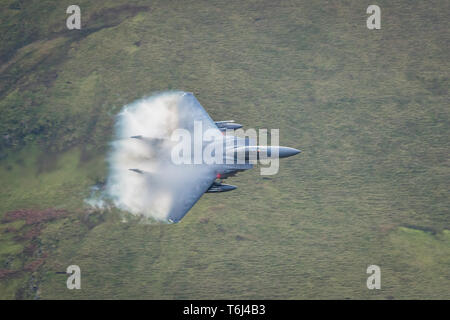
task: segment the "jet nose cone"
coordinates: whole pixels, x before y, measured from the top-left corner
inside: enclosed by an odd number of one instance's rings
[[[286,147],[281,147],[279,151],[279,158],[283,158],[292,156],[297,154],[301,152],[301,151],[294,148]]]

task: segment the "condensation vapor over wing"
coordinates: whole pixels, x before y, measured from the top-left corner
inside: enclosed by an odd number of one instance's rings
[[[159,220],[176,222],[180,220],[198,200],[214,181],[215,175],[213,168],[202,164],[196,165],[175,165],[170,159],[172,148],[175,142],[170,140],[172,132],[177,129],[184,129],[190,132],[193,138],[195,123],[201,123],[201,134],[210,129],[215,129],[219,131],[211,118],[192,93],[180,92],[169,92],[150,97],[144,98],[124,107],[117,118],[116,129],[116,139],[111,143],[112,149],[108,160],[110,168],[107,184],[106,193],[112,199],[115,206],[137,215],[142,215]],[[191,142],[193,149],[203,150],[203,139],[193,139]]]

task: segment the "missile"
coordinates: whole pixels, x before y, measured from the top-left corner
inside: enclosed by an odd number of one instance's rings
[[[214,182],[211,186],[206,192],[207,193],[211,193],[224,192],[231,191],[237,188],[236,186],[226,184],[222,184],[218,182]]]
[[[220,130],[223,131],[227,130],[227,129],[231,130],[235,130],[243,127],[242,125],[234,122],[234,120],[227,120],[225,121],[216,121],[215,123]]]

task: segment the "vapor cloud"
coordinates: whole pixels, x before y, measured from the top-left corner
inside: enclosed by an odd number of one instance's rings
[[[178,127],[180,116],[183,117],[183,106],[180,105],[182,93],[178,92],[168,92],[144,98],[125,106],[117,116],[115,127],[115,137],[111,144],[111,148],[108,158],[109,171],[105,188],[100,194],[98,192],[85,202],[94,207],[105,207],[107,203],[136,215],[140,215],[162,221],[166,220],[173,200],[172,186],[176,186],[178,178],[170,159],[171,144],[170,137],[171,133]],[[139,169],[141,173],[128,170],[130,169]],[[130,138],[139,136],[143,138]]]

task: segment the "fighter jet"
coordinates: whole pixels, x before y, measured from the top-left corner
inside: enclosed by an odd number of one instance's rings
[[[176,164],[172,162],[166,149],[161,149],[157,156],[164,160],[164,167],[154,173],[138,168],[129,168],[131,174],[138,174],[150,181],[154,181],[159,188],[165,188],[171,195],[171,201],[168,207],[166,216],[169,223],[178,223],[196,203],[204,193],[216,193],[236,190],[236,186],[224,184],[223,180],[233,176],[240,172],[253,168],[255,160],[276,156],[281,159],[298,154],[302,151],[290,147],[274,146],[259,146],[251,139],[224,134],[232,130],[243,128],[232,120],[218,121],[213,121],[192,93],[186,92],[181,92],[177,105],[178,111],[178,128],[194,134],[209,132],[209,134],[217,132],[217,136],[224,136],[221,140],[212,142],[206,141],[196,142],[194,138],[190,143],[193,150],[199,150],[203,151],[207,148],[216,147],[212,144],[223,145],[217,150],[222,150],[222,163],[190,163]],[[174,142],[167,139],[145,137],[139,135],[129,137],[138,140],[145,144],[149,144],[154,148],[167,143],[173,146]]]

